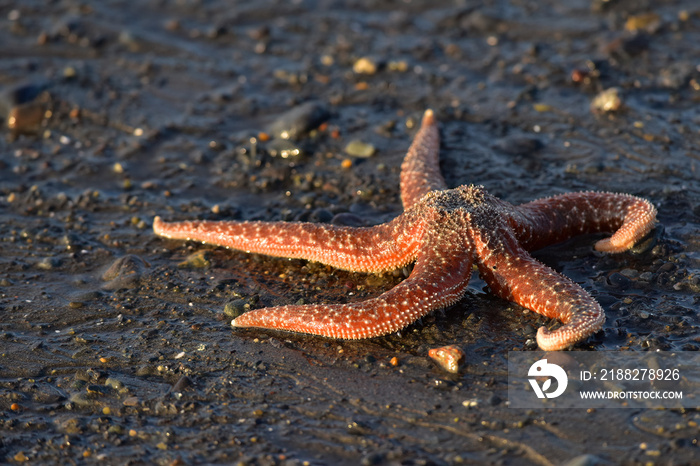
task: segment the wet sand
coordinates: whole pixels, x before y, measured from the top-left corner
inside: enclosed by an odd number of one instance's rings
[[[0,461],[37,464],[419,464],[690,464],[698,459],[698,412],[690,410],[518,410],[507,407],[507,351],[531,351],[537,327],[557,324],[493,296],[475,273],[466,298],[394,335],[362,341],[343,341],[271,331],[231,329],[231,315],[253,308],[301,302],[346,302],[378,295],[404,278],[406,270],[381,276],[347,273],[304,261],[276,259],[155,237],[150,229],[155,214],[168,220],[205,219],[296,220],[376,225],[401,213],[398,178],[401,161],[425,108],[434,109],[442,125],[441,165],[449,186],[478,183],[513,204],[569,191],[612,190],[649,198],[659,210],[659,225],[649,242],[630,254],[604,255],[592,250],[597,236],[585,236],[536,252],[535,257],[584,286],[606,309],[606,326],[575,350],[650,351],[697,351],[700,347],[700,242],[700,74],[697,45],[700,41],[700,9],[690,0],[642,8],[632,1],[492,2],[488,6],[416,1],[377,6],[372,2],[226,2],[55,2],[25,1],[0,11],[0,284]],[[426,356],[430,347],[459,344],[468,357],[459,374],[445,373]],[[597,96],[614,87],[619,98],[591,107]]]

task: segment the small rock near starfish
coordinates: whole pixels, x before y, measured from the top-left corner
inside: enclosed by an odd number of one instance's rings
[[[449,372],[454,373],[458,373],[461,365],[465,359],[465,352],[458,346],[452,345],[429,349],[428,356],[435,361],[440,367]]]
[[[141,278],[145,271],[151,265],[138,256],[130,253],[115,260],[105,272],[102,276],[102,280],[106,282],[102,286],[103,290],[132,289],[138,287],[140,283]]]
[[[267,132],[273,134],[276,138],[298,140],[310,131],[316,128],[328,119],[331,114],[323,103],[315,101],[310,101],[299,105],[286,112],[279,117],[267,128]]]

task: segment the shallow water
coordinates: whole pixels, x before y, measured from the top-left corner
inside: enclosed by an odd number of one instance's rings
[[[434,108],[441,122],[443,171],[450,186],[475,182],[513,204],[572,190],[614,190],[647,197],[659,208],[659,226],[653,244],[641,252],[607,256],[592,251],[593,237],[583,237],[537,252],[536,257],[584,286],[606,309],[606,327],[576,349],[643,351],[658,349],[696,351],[700,348],[699,288],[700,160],[700,93],[697,44],[700,40],[700,12],[693,2],[488,2],[405,2],[376,7],[373,2],[209,2],[51,2],[30,1],[0,9],[0,108],[19,105],[18,85],[38,95],[22,105],[51,114],[35,128],[29,116],[20,120],[22,132],[5,130],[0,146],[0,458],[7,461],[140,463],[349,464],[449,464],[464,462],[559,464],[575,458],[604,462],[689,463],[697,457],[697,412],[610,410],[517,410],[506,407],[507,350],[533,350],[536,329],[551,322],[492,296],[476,276],[465,299],[395,335],[363,341],[341,341],[277,332],[232,330],[223,311],[298,302],[340,302],[377,295],[402,280],[403,271],[379,277],[341,272],[316,264],[267,258],[155,237],[150,229],[154,214],[173,220],[193,218],[327,221],[337,214],[368,225],[389,220],[402,212],[397,186],[400,164],[424,108]],[[328,111],[327,125],[285,144],[261,136],[286,112],[311,99]],[[469,357],[459,375],[444,373],[426,357],[429,347],[460,344]],[[595,113],[588,108],[599,91],[618,86],[623,107],[615,113]],[[377,152],[369,158],[351,158],[343,150],[354,139],[373,145]],[[373,74],[355,74],[352,67],[361,56],[380,66]],[[289,146],[304,152],[296,157],[273,156]],[[573,83],[573,70],[589,78]]]

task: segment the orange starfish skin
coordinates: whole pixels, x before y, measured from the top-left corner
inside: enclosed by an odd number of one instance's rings
[[[350,271],[379,272],[394,269],[416,261],[409,277],[394,288],[373,299],[347,304],[278,306],[250,311],[233,320],[232,326],[281,329],[347,339],[374,337],[399,330],[435,309],[444,308],[459,300],[467,288],[473,263],[495,294],[546,316],[559,319],[564,325],[551,332],[545,327],[538,329],[537,342],[542,350],[559,350],[575,344],[601,328],[605,319],[603,310],[593,298],[577,284],[534,259],[527,252],[584,233],[615,231],[612,237],[596,242],[596,249],[607,252],[620,252],[628,249],[652,229],[657,211],[649,201],[624,194],[589,192],[564,194],[516,206],[491,196],[482,186],[466,185],[448,190],[438,166],[439,136],[434,114],[429,109],[402,165],[401,194],[405,212],[391,222],[367,228],[343,227],[323,224],[272,222],[228,222],[196,221],[167,223],[156,217],[154,221],[154,233],[168,238],[194,240],[272,256],[308,259]]]
[[[358,228],[295,222],[247,222],[191,221],[168,223],[156,217],[154,221],[154,231],[159,235],[175,239],[194,240],[248,252],[259,253],[277,257],[305,259],[323,263],[344,270],[362,272],[382,272],[402,267],[415,260],[420,243],[421,225],[410,215],[398,217],[389,223],[368,228]]]
[[[402,164],[400,180],[402,201],[405,211],[419,201],[422,196],[432,191],[438,191],[448,189],[441,172],[439,165],[439,134],[436,121],[432,110],[427,110],[424,115],[421,126],[412,143]]]

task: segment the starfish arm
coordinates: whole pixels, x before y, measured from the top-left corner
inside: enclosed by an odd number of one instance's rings
[[[604,312],[598,303],[581,287],[533,258],[517,244],[513,236],[501,231],[497,236],[488,235],[477,239],[477,254],[480,259],[477,265],[482,276],[494,293],[504,299],[512,301],[526,308],[543,315],[560,320],[564,325],[551,333],[545,326],[540,328],[537,335],[537,343],[541,349],[547,351],[564,349],[584,339],[601,328],[605,320]]]
[[[388,223],[372,227],[358,228],[321,224],[293,222],[223,221],[199,221],[165,222],[158,217],[154,219],[153,229],[156,234],[167,238],[198,241],[243,251],[279,257],[305,259],[315,261],[345,270],[367,272],[379,272],[398,268],[414,260],[419,246],[418,239],[422,233],[422,222],[416,222],[410,212],[400,216]]]
[[[368,338],[387,334],[400,330],[433,310],[446,307],[459,300],[465,292],[471,272],[471,254],[458,234],[446,231],[437,241],[426,241],[421,249],[415,266],[410,276],[394,288],[375,298],[350,304],[310,305],[292,305],[259,309],[247,312],[232,321],[233,327],[252,327],[287,330],[335,338],[352,339]]]
[[[626,194],[599,192],[581,192],[560,195],[534,201],[515,207],[515,212],[521,215],[514,228],[521,243],[527,250],[535,250],[550,244],[562,241],[579,234],[599,232],[615,232],[611,237],[598,241],[595,245],[595,250],[612,253],[622,252],[629,249],[653,228],[656,218],[656,208],[647,200]]]
[[[411,207],[427,193],[434,190],[445,190],[447,186],[439,167],[439,134],[436,120],[433,111],[429,109],[424,114],[421,126],[412,143],[402,164],[400,180],[402,201],[405,211]]]

